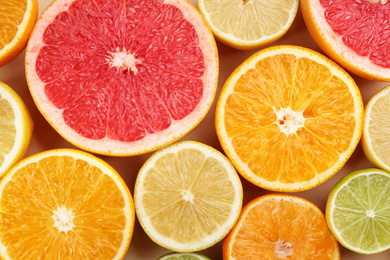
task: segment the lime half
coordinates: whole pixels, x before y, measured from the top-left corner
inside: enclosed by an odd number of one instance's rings
[[[173,252],[175,253],[169,253],[164,255],[157,259],[160,260],[209,260],[211,259],[207,257],[198,253],[179,253]]]
[[[345,247],[355,252],[363,254],[374,254],[382,252],[390,248],[390,173],[377,169],[366,169],[353,172],[343,178],[334,186],[329,195],[326,207],[326,216],[329,228],[340,243]]]

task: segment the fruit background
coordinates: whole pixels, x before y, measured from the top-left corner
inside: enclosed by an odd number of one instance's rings
[[[22,97],[30,112],[35,126],[31,143],[26,156],[42,151],[54,148],[76,148],[61,137],[46,121],[38,111],[29,93],[24,72],[24,51],[15,60],[0,68],[0,80],[10,86]],[[374,167],[365,157],[360,146],[358,146],[351,158],[339,173],[323,184],[308,191],[292,193],[314,203],[324,212],[328,193],[337,181],[354,170]],[[125,259],[155,259],[169,251],[157,245],[148,238],[136,220],[134,232],[131,244]],[[218,93],[223,83],[233,70],[247,58],[258,50],[246,51],[235,50],[221,43],[217,43],[220,61],[220,71]],[[139,156],[119,158],[98,156],[105,160],[118,171],[127,184],[133,194],[134,184],[138,170],[151,154],[151,153]],[[300,8],[293,24],[288,32],[279,40],[271,45],[291,44],[303,46],[321,52],[310,36],[305,26]],[[222,151],[217,138],[214,125],[215,102],[205,119],[191,132],[181,140],[194,140],[202,142]],[[365,103],[377,92],[390,83],[371,81],[352,75],[360,89]],[[375,255],[367,256],[354,253],[340,246],[342,260],[381,260],[390,259],[390,251]],[[264,194],[271,193],[252,184],[241,178],[244,189],[244,205],[254,198]],[[201,252],[214,260],[222,259],[222,242]],[[49,0],[39,0],[39,11],[40,13],[52,2]],[[196,7],[196,0],[190,0]]]

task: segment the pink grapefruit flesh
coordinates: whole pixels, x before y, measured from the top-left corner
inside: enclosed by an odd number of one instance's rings
[[[390,2],[381,0],[301,0],[302,12],[309,31],[316,42],[324,52],[347,69],[355,74],[368,79],[390,81]]]
[[[210,31],[196,9],[185,0],[108,1],[104,0],[55,0],[43,13],[32,33],[26,52],[26,73],[30,91],[38,108],[51,125],[67,140],[80,148],[103,154],[114,155],[135,155],[155,150],[182,137],[197,125],[207,113],[214,99],[218,75],[218,60],[215,42]]]
[[[369,1],[353,0],[354,1],[338,0],[320,0],[321,4],[325,9],[324,14],[328,23],[336,34],[340,35],[345,45],[355,51],[358,55],[368,57],[374,64],[386,68],[390,68],[390,28],[389,24],[390,18],[390,3],[386,4],[381,4],[381,2],[373,3]]]

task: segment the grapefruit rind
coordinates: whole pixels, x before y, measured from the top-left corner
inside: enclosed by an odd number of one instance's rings
[[[32,137],[33,127],[34,125],[27,107],[26,106],[21,98],[14,90],[4,83],[0,82],[0,98],[7,100],[13,108],[13,112],[15,116],[14,120],[14,124],[16,129],[15,140],[12,149],[8,154],[4,154],[4,163],[0,167],[0,177],[14,164],[18,161],[24,157],[29,147],[30,142]]]
[[[334,236],[342,246],[350,250],[361,254],[368,255],[377,254],[390,249],[390,244],[386,247],[377,250],[371,251],[364,251],[359,248],[352,246],[344,240],[342,234],[337,229],[333,220],[333,211],[336,206],[335,203],[338,194],[343,188],[347,187],[349,182],[354,179],[363,176],[368,176],[371,174],[377,174],[385,176],[390,179],[390,173],[379,169],[371,168],[367,168],[369,169],[364,169],[355,171],[345,176],[339,180],[329,193],[326,205],[326,209],[325,213],[328,226]],[[356,232],[360,232],[360,230]]]
[[[141,226],[145,232],[153,242],[165,248],[178,252],[194,252],[206,249],[214,245],[223,239],[227,235],[234,225],[239,217],[242,208],[243,194],[242,185],[239,177],[229,160],[221,153],[217,150],[202,143],[195,141],[181,141],[181,142],[170,145],[154,153],[144,164],[139,171],[136,181],[134,191],[134,201],[136,214]],[[154,228],[149,216],[146,213],[142,204],[143,197],[145,193],[143,188],[148,171],[153,168],[156,161],[163,156],[170,153],[176,153],[186,148],[191,148],[202,152],[208,157],[214,158],[221,163],[229,174],[229,180],[233,183],[235,190],[235,199],[234,204],[231,205],[232,210],[227,221],[219,227],[218,231],[210,234],[206,236],[202,239],[195,242],[187,243],[180,242],[173,238],[167,237],[161,234]]]
[[[323,183],[329,179],[343,167],[354,151],[360,140],[363,130],[363,119],[364,109],[362,97],[359,89],[351,76],[332,61],[319,53],[303,47],[288,45],[280,45],[266,48],[252,55],[233,71],[224,84],[221,91],[217,102],[215,114],[215,123],[217,135],[223,149],[230,160],[240,174],[246,179],[252,183],[262,188],[274,191],[282,191],[284,192],[309,190]],[[282,53],[287,53],[296,55],[298,57],[307,57],[331,69],[332,73],[339,77],[348,85],[354,99],[356,126],[349,148],[344,153],[340,154],[340,158],[338,162],[326,171],[317,175],[309,181],[292,183],[272,182],[265,179],[253,173],[246,163],[243,162],[236,153],[230,138],[227,133],[225,126],[225,122],[224,109],[227,99],[232,92],[235,85],[239,78],[250,69],[254,69],[257,62],[263,58],[275,56]]]
[[[390,165],[382,160],[378,155],[377,152],[378,147],[373,147],[370,131],[370,124],[372,119],[371,114],[373,107],[379,99],[390,96],[390,85],[377,92],[371,99],[370,99],[366,105],[365,109],[364,120],[364,128],[362,138],[362,148],[365,155],[369,161],[377,167],[390,172]],[[383,114],[382,127],[386,127],[387,114]],[[382,137],[384,140],[387,140],[385,136],[389,134],[385,130]],[[380,145],[386,145],[387,143],[386,141]],[[381,148],[385,148],[384,146]]]
[[[202,79],[204,88],[202,98],[192,112],[183,119],[176,121],[172,119],[172,123],[167,129],[151,134],[147,134],[144,138],[134,142],[123,142],[111,139],[107,137],[97,140],[89,139],[82,136],[69,126],[65,122],[62,115],[62,109],[58,109],[48,98],[44,92],[45,83],[41,81],[35,69],[35,65],[40,49],[44,46],[43,41],[43,35],[47,26],[52,23],[59,12],[67,10],[73,1],[67,0],[56,0],[50,4],[48,8],[44,11],[38,20],[31,34],[26,50],[25,66],[26,70],[26,77],[30,92],[38,109],[53,128],[66,140],[79,148],[95,153],[112,156],[131,156],[138,155],[157,150],[179,139],[188,133],[200,123],[206,115],[212,104],[217,90],[219,71],[219,61],[217,47],[211,31],[205,21],[192,4],[187,1],[179,0],[165,0],[163,4],[171,4],[178,8],[182,11],[184,18],[193,23],[199,38],[199,45],[203,52],[206,65],[205,71]]]
[[[103,160],[83,151],[62,148],[64,149],[56,149],[44,151],[25,158],[13,166],[3,177],[0,181],[0,198],[1,198],[5,187],[12,179],[16,172],[27,165],[49,157],[62,156],[68,156],[74,158],[75,160],[79,159],[88,162],[89,164],[98,168],[105,174],[109,176],[116,184],[124,196],[123,197],[126,206],[123,208],[127,221],[125,229],[123,232],[123,239],[117,254],[114,259],[116,260],[123,259],[126,254],[132,238],[134,226],[135,218],[134,203],[130,192],[121,176],[116,171],[116,170]],[[0,256],[6,259],[11,259],[7,253],[7,248],[0,242]]]
[[[335,33],[326,20],[323,14],[325,9],[321,5],[319,0],[312,1],[310,0],[300,0],[300,5],[306,26],[310,34],[318,46],[331,58],[347,70],[361,77],[371,80],[390,81],[390,69],[379,66],[375,64],[367,57],[357,55],[353,50],[349,48],[343,43],[342,38]]]
[[[204,2],[208,0],[198,0],[198,7],[203,16],[209,25],[216,39],[220,42],[226,45],[239,50],[252,50],[258,48],[263,47],[276,41],[283,37],[287,32],[290,28],[292,24],[295,19],[298,9],[299,4],[299,0],[294,0],[292,7],[290,10],[288,19],[284,26],[278,31],[271,35],[267,35],[255,40],[247,40],[241,39],[229,33],[225,32],[221,30],[211,21],[209,12],[206,8]]]

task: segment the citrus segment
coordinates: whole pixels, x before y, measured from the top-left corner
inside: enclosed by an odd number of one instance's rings
[[[0,82],[0,160],[0,177],[16,162],[23,158],[29,146],[31,139],[33,128],[33,124],[28,110],[22,100],[14,90],[4,83]]]
[[[390,222],[388,217],[390,213],[390,174],[385,171],[377,169],[366,169],[353,172],[341,179],[330,192],[326,208],[326,214],[329,227],[339,242],[347,248],[353,251],[364,254],[375,254],[386,250],[390,248],[390,240],[389,236]]]
[[[302,13],[308,29],[313,38],[322,50],[343,66],[352,72],[358,75],[369,79],[390,81],[390,51],[389,47],[390,39],[390,29],[387,22],[390,18],[390,3],[387,1],[378,1],[340,0],[336,1],[330,0],[319,0],[313,1],[301,0]]]
[[[117,172],[102,160],[86,153],[74,150],[61,149],[43,152],[29,157],[16,164],[4,177],[0,183],[0,254],[6,259],[24,259],[29,258],[36,259],[44,257],[48,259],[123,259],[129,245],[134,225],[134,210],[132,198],[126,185]]]
[[[181,137],[197,125],[203,118],[212,104],[217,85],[218,71],[218,60],[216,46],[212,35],[199,13],[189,2],[181,0],[153,1],[110,1],[72,0],[56,0],[45,10],[31,36],[26,55],[26,73],[30,91],[38,108],[53,127],[66,139],[77,146],[94,152],[111,155],[133,155],[155,150]]]
[[[372,97],[366,105],[365,113],[364,128],[362,139],[362,144],[363,150],[367,158],[376,166],[385,170],[390,171],[389,142],[389,123],[388,115],[390,112],[389,106],[390,98],[390,86],[387,86]]]
[[[265,49],[255,54],[237,68],[224,84],[217,102],[216,113],[216,126],[218,137],[224,150],[238,170],[245,178],[257,185],[270,190],[293,191],[309,189],[316,186],[330,178],[343,166],[354,150],[360,139],[363,123],[363,104],[359,90],[351,77],[337,65],[321,55],[305,48],[290,46],[279,46]]]
[[[185,141],[170,146],[155,153],[144,165],[138,173],[134,192],[136,212],[141,225],[150,238],[161,246],[180,252],[194,252],[212,246],[224,237],[235,223],[241,209],[243,192],[240,180],[235,170],[226,157],[216,150],[206,145],[197,142]]]
[[[323,259],[340,259],[340,254],[337,242],[328,229],[324,215],[315,205],[304,199],[295,196],[287,195],[273,194],[259,197],[249,202],[243,209],[240,217],[233,229],[225,239],[223,246],[223,260],[232,259],[238,260],[243,259]]]
[[[14,59],[25,47],[33,27],[37,19],[38,13],[38,0],[10,0],[8,1],[1,1],[0,6],[0,67]]]
[[[198,6],[200,11],[210,26],[217,39],[226,44],[234,48],[247,50],[257,48],[271,43],[281,38],[288,30],[294,21],[298,8],[299,0],[266,1],[262,0],[236,0],[230,1],[208,0],[198,0]]]

